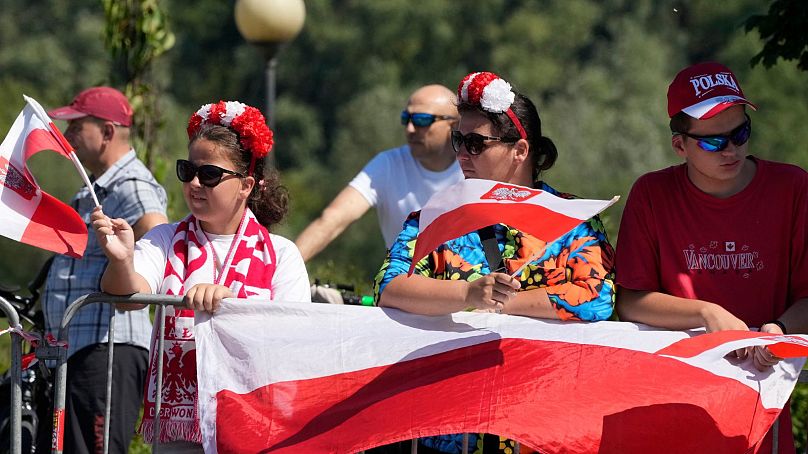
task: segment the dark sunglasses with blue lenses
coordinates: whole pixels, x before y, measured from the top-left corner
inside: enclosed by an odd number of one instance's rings
[[[405,110],[401,112],[401,125],[407,126],[410,121],[417,127],[424,127],[429,126],[438,120],[445,120],[456,119],[456,117],[447,115],[437,115],[426,113],[411,113]]]
[[[225,174],[229,174],[234,175],[240,178],[245,178],[242,174],[231,170],[225,169],[215,165],[209,164],[198,166],[187,160],[180,159],[176,163],[176,171],[178,179],[184,183],[189,183],[197,176],[201,185],[213,188],[219,184]]]
[[[515,143],[520,139],[512,138],[506,138],[483,135],[476,133],[470,133],[463,135],[460,131],[454,130],[451,133],[451,143],[453,148],[456,153],[460,153],[460,147],[465,145],[467,152],[471,155],[480,155],[487,147],[486,141],[497,141],[505,143]]]
[[[674,132],[674,134],[680,134],[696,140],[699,147],[704,150],[710,152],[719,152],[726,149],[730,141],[736,146],[740,146],[746,143],[749,139],[751,135],[751,118],[745,113],[746,121],[726,135],[707,135],[703,136],[690,134],[685,132]]]

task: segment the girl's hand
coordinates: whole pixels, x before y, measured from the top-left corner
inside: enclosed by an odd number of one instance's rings
[[[99,243],[101,247],[108,259],[122,261],[131,260],[134,254],[134,233],[130,225],[124,219],[112,219],[105,215],[100,207],[96,207],[91,215],[91,223]]]
[[[187,291],[184,297],[184,302],[188,308],[197,311],[205,311],[213,314],[219,307],[222,299],[235,296],[230,288],[219,285],[211,284],[197,284]]]

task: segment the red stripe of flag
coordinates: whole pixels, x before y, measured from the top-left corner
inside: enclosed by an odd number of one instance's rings
[[[580,223],[581,219],[570,217],[539,205],[529,204],[502,204],[481,203],[463,205],[439,216],[421,231],[418,235],[409,272],[410,275],[418,261],[432,251],[438,248],[447,238],[452,239],[457,238],[469,232],[491,225],[500,223],[515,226],[548,243],[560,237]]]
[[[216,440],[219,452],[354,452],[395,441],[443,433],[484,432],[507,436],[543,452],[649,453],[663,449],[669,453],[715,452],[743,452],[760,440],[781,409],[764,409],[754,388],[672,359],[637,351],[610,347],[517,339],[502,339],[399,363],[311,379],[275,383],[242,395],[224,390],[217,394]],[[574,368],[558,367],[568,363]]]

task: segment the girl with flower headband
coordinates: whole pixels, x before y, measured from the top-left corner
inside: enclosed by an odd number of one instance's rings
[[[131,228],[123,219],[110,219],[98,208],[92,217],[93,226],[110,262],[101,280],[101,289],[111,294],[154,293],[184,296],[187,310],[168,306],[164,309],[166,350],[164,357],[160,439],[169,449],[202,452],[197,410],[197,384],[194,336],[194,311],[215,312],[223,298],[255,298],[289,301],[311,301],[308,276],[300,253],[291,241],[270,233],[268,229],[283,218],[287,211],[288,197],[275,172],[265,169],[264,159],[272,147],[273,138],[261,112],[240,102],[222,102],[204,106],[191,116],[188,127],[189,144],[188,159],[178,159],[176,169],[190,214],[180,222],[156,227],[135,244]],[[156,329],[153,338],[143,419],[140,430],[146,440],[151,441],[155,427],[156,375]]]
[[[427,315],[441,315],[470,309],[474,310],[553,319],[598,321],[608,319],[612,315],[614,296],[613,250],[607,239],[602,223],[596,216],[549,245],[529,234],[502,223],[472,232],[445,243],[416,264],[414,274],[407,278],[419,228],[419,211],[409,216],[375,279],[376,304]],[[541,123],[536,107],[527,97],[513,90],[505,80],[490,72],[468,74],[459,84],[458,93],[460,119],[458,129],[452,132],[452,144],[465,177],[486,179],[536,188],[567,199],[574,196],[560,193],[541,180],[542,172],[551,168],[557,157],[557,150],[552,140],[542,135]],[[476,447],[475,453],[511,452],[515,443],[501,436],[485,434],[470,434],[469,446]],[[420,452],[460,453],[462,446],[462,434],[422,438]],[[542,250],[540,257],[530,262],[516,278],[510,277],[529,257]],[[492,252],[486,254],[483,240],[486,236]],[[499,263],[488,263],[487,255]]]

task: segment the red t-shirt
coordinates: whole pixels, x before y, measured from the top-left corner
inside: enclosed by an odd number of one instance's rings
[[[756,173],[749,185],[739,193],[724,199],[713,197],[701,191],[690,182],[685,164],[649,173],[638,179],[631,190],[622,218],[618,239],[616,262],[617,284],[628,289],[657,291],[680,297],[709,301],[720,305],[752,327],[758,326],[781,315],[795,300],[808,296],[808,173],[796,166],[752,158],[757,165]]]
[[[724,200],[703,193],[690,182],[685,164],[649,173],[638,179],[630,192],[621,222],[616,253],[616,281],[619,286],[635,290],[657,291],[680,297],[709,301],[720,305],[752,327],[756,327],[781,315],[794,301],[808,296],[808,173],[797,166],[751,158],[757,163],[755,177],[743,191]],[[788,406],[780,415],[780,452],[794,452],[790,413]],[[772,436],[770,431],[754,452],[771,453]]]

